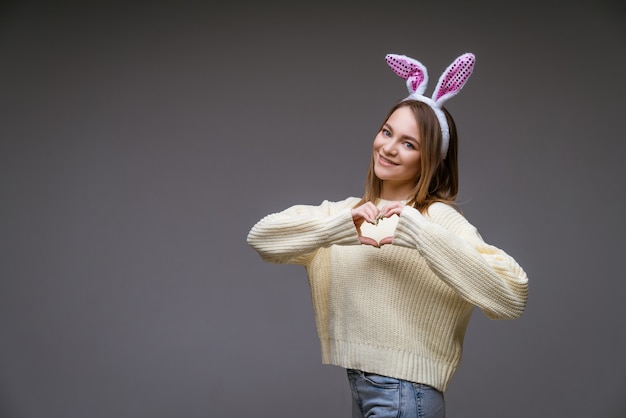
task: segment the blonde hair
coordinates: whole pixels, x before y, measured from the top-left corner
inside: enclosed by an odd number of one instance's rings
[[[424,213],[433,202],[444,202],[452,205],[458,193],[458,181],[457,136],[455,123],[447,110],[443,108],[449,126],[450,136],[449,147],[444,159],[441,154],[442,135],[440,125],[434,111],[426,104],[420,101],[412,100],[408,100],[397,103],[390,111],[381,126],[381,130],[393,112],[402,107],[409,107],[413,112],[419,128],[420,140],[420,172],[415,181],[415,187],[407,203]],[[382,190],[382,180],[375,175],[374,168],[374,159],[372,155],[367,177],[364,195],[361,200],[355,207],[359,206],[369,201],[376,202],[380,197]]]

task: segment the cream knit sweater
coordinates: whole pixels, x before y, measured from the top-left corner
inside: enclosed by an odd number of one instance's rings
[[[266,262],[303,264],[308,274],[317,329],[320,338],[323,363],[375,373],[430,385],[444,392],[460,362],[464,336],[473,307],[478,306],[492,319],[510,319],[519,317],[523,313],[527,298],[527,276],[515,260],[501,250],[485,243],[475,228],[455,209],[443,203],[432,204],[425,215],[411,207],[405,207],[400,215],[383,220],[377,225],[363,224],[361,233],[379,240],[387,236],[393,236],[393,244],[377,248],[361,244],[349,210],[361,199],[352,197],[339,202],[324,201],[320,206],[298,205],[264,217],[249,232],[247,240]],[[376,204],[380,207],[389,202],[381,200]]]

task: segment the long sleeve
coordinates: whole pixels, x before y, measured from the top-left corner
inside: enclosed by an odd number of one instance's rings
[[[275,263],[289,263],[305,265],[310,261],[316,250],[333,245],[359,245],[358,235],[350,213],[350,208],[359,200],[353,197],[340,202],[323,201],[319,206],[301,205],[292,206],[284,211],[267,215],[254,225],[248,234],[247,241],[249,245],[257,251],[264,261]]]
[[[528,291],[528,279],[525,272],[514,259],[503,251],[484,242],[477,230],[459,213],[448,205],[437,203],[429,207],[428,218],[412,207],[403,208],[393,239],[394,245],[417,249],[437,276],[457,292],[464,299],[482,309],[489,318],[496,319],[512,319],[521,316],[526,306]]]

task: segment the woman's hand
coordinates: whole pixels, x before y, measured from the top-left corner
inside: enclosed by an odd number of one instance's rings
[[[385,237],[379,242],[369,237],[361,236],[361,226],[365,221],[373,224],[377,224],[379,219],[392,217],[393,214],[400,216],[405,204],[401,202],[393,202],[380,209],[378,209],[371,201],[351,210],[351,212],[353,221],[358,232],[360,244],[370,245],[377,247],[387,244],[392,244],[393,237]]]
[[[387,205],[382,208],[379,214],[379,218],[388,218],[395,214],[399,217],[402,211],[405,206],[405,204],[401,202],[394,202]],[[383,238],[379,243],[379,247],[386,244],[393,244],[393,236]]]
[[[375,240],[369,237],[361,236],[361,225],[365,222],[375,224],[380,211],[372,202],[366,202],[366,203],[358,207],[351,210],[352,219],[357,230],[360,243],[367,245],[371,245],[375,247],[379,247],[379,243]]]

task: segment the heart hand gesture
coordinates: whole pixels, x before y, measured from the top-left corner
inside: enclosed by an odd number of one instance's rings
[[[364,204],[351,210],[352,218],[358,233],[361,244],[377,247],[387,244],[392,244],[393,239],[391,236],[383,238],[379,243],[371,237],[363,236],[361,233],[361,227],[365,221],[366,222],[377,225],[380,220],[384,218],[388,218],[395,214],[399,216],[402,210],[405,205],[400,202],[395,202],[385,206],[381,209],[379,209],[371,202],[367,202]]]

